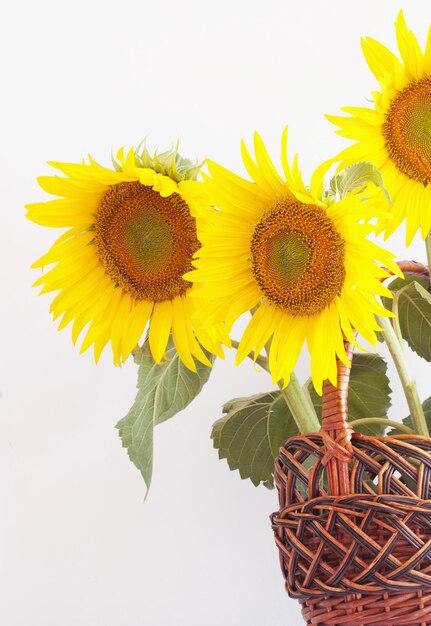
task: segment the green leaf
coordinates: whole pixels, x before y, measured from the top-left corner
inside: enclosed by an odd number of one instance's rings
[[[398,315],[399,323],[402,335],[412,350],[427,361],[431,361],[431,294],[416,281],[408,285],[396,294],[398,306]]]
[[[390,203],[390,199],[384,185],[382,176],[378,169],[370,163],[366,162],[361,162],[345,168],[341,173],[335,175],[330,182],[330,189],[329,194],[338,199],[343,199],[347,194],[356,190],[359,193],[365,189],[366,185],[370,182],[381,188],[387,199]]]
[[[431,396],[422,403],[422,405],[424,412],[425,419],[428,427],[431,433]],[[405,418],[402,421],[404,425],[414,430],[413,422],[410,415]],[[406,434],[403,430],[398,430],[394,428],[394,429],[390,431],[389,435],[402,434]]]
[[[169,360],[159,365],[155,363],[151,354],[147,339],[140,349],[134,352],[134,360],[139,365],[138,376],[138,392],[134,403],[129,412],[116,426],[119,430],[119,434],[131,460],[140,471],[147,487],[147,494],[151,483],[153,463],[153,434],[154,426],[163,422],[172,417],[187,406],[200,392],[203,386],[210,376],[211,368],[199,362],[196,363],[197,373],[192,372],[182,363],[170,337],[166,351],[166,355]],[[208,355],[209,360],[213,361],[214,357]]]
[[[406,274],[404,278],[396,277],[387,284],[388,289],[393,293],[394,297],[400,291],[408,285],[414,282],[416,282],[422,286],[423,288],[427,290],[429,286],[429,284],[426,279],[410,274]],[[388,310],[392,310],[393,304],[394,299],[383,296],[382,301],[383,304]]]
[[[349,385],[348,406],[348,417],[350,421],[373,417],[387,419],[387,413],[391,404],[389,380],[386,374],[387,365],[384,359],[377,354],[359,354],[355,353],[353,359]],[[354,428],[363,434],[376,436],[384,434],[385,427],[381,424],[366,424]],[[322,404],[322,399],[315,391],[310,379],[306,384],[306,389],[315,407],[317,415],[321,416]]]
[[[256,487],[262,482],[268,486],[273,486],[273,472],[274,460],[278,453],[280,448],[288,438],[298,435],[299,431],[280,391],[261,393],[250,397],[233,399],[224,405],[223,410],[225,415],[214,423],[211,437],[221,459],[225,457],[231,470],[239,470],[242,479],[249,478]]]

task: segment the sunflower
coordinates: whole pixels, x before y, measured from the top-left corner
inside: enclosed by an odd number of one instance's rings
[[[191,260],[199,248],[196,214],[204,216],[210,210],[204,184],[195,180],[200,166],[180,157],[176,149],[151,157],[145,146],[142,151],[120,149],[112,170],[98,164],[89,156],[89,164],[49,163],[65,176],[43,176],[38,179],[40,186],[49,193],[60,197],[51,201],[27,205],[29,219],[41,225],[67,229],[32,267],[54,266],[36,281],[35,286],[42,286],[41,293],[58,291],[50,307],[54,319],[61,317],[59,330],[72,323],[73,343],[85,329],[81,352],[93,345],[96,362],[107,343],[111,343],[114,362],[121,365],[139,341],[149,322],[149,344],[153,358],[158,364],[163,360],[170,332],[180,358],[189,369],[196,371],[194,358],[210,366],[209,361],[201,346],[221,356],[217,330],[210,332],[194,328],[191,319],[197,300],[189,298],[192,285],[181,277],[185,272],[192,269]]]
[[[381,222],[381,230],[385,230],[385,236],[389,236],[406,217],[406,240],[408,246],[419,228],[424,239],[431,229],[431,139],[431,27],[429,32],[425,52],[422,51],[413,32],[408,30],[401,10],[395,24],[397,42],[402,61],[384,46],[372,38],[362,39],[362,49],[369,67],[380,84],[380,91],[373,92],[374,108],[360,107],[346,107],[342,109],[350,116],[326,116],[329,120],[339,126],[338,135],[357,141],[338,155],[343,161],[342,166],[365,160],[374,164],[381,172],[392,203],[390,215]]]
[[[304,185],[295,156],[292,167],[287,160],[287,128],[282,136],[282,163],[285,179],[276,170],[259,135],[255,134],[255,161],[242,144],[242,155],[245,167],[253,182],[236,175],[216,163],[207,161],[211,177],[205,177],[211,197],[218,209],[205,224],[200,235],[202,243],[198,258],[193,263],[196,269],[184,276],[195,283],[194,294],[209,300],[209,304],[200,308],[198,315],[208,323],[217,323],[225,319],[228,330],[240,315],[250,309],[252,316],[242,336],[237,353],[237,364],[252,352],[257,356],[270,341],[269,366],[274,382],[282,381],[286,387],[305,340],[310,354],[312,379],[316,390],[321,393],[323,380],[328,379],[335,385],[337,376],[336,357],[348,364],[342,336],[354,343],[354,328],[369,342],[375,344],[378,327],[374,314],[390,315],[376,299],[376,295],[391,295],[379,280],[389,274],[379,263],[396,273],[400,273],[391,254],[365,238],[376,227],[366,222],[372,215],[373,203],[364,203],[362,194],[348,194],[338,201],[323,192],[323,175],[328,168],[328,162],[321,165],[312,176],[310,189]]]

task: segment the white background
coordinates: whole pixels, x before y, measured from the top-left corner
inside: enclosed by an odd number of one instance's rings
[[[167,147],[179,137],[183,154],[193,158],[210,157],[241,173],[239,142],[242,136],[250,142],[254,128],[260,131],[272,155],[278,160],[281,131],[289,123],[291,152],[298,151],[305,176],[344,145],[323,116],[345,105],[362,105],[375,84],[360,51],[360,36],[371,35],[394,48],[394,23],[400,4],[389,1],[254,0],[211,3],[192,1],[57,1],[13,2],[3,7],[0,26],[1,78],[1,158],[0,489],[0,623],[5,626],[280,626],[302,624],[298,605],[285,594],[268,516],[276,507],[276,494],[243,481],[219,459],[210,439],[211,426],[224,400],[270,388],[270,381],[247,364],[236,370],[230,357],[216,365],[211,379],[199,398],[179,416],[157,428],[153,486],[144,505],[144,483],[122,448],[114,425],[127,411],[135,396],[136,370],[132,362],[120,369],[113,366],[107,353],[96,367],[89,352],[81,356],[71,343],[69,329],[58,333],[48,314],[50,296],[39,297],[31,285],[38,274],[28,266],[45,251],[59,233],[25,221],[23,204],[48,199],[34,181],[38,175],[50,173],[47,160],[79,161],[89,153],[108,166],[112,149],[135,144],[148,134],[150,147]],[[431,15],[430,2],[404,2],[406,18],[423,43]],[[405,253],[402,234],[390,243],[400,258],[425,259],[420,240]],[[427,396],[425,363],[411,359],[423,396]],[[391,416],[401,418],[407,413],[401,398]],[[300,380],[307,378],[307,358],[301,359]]]

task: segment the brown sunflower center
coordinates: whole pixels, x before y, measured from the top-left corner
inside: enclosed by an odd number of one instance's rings
[[[111,279],[127,293],[136,299],[160,302],[185,293],[192,284],[182,279],[184,273],[192,270],[191,259],[200,246],[197,236],[195,219],[191,216],[187,203],[176,193],[165,198],[150,188],[136,181],[116,184],[107,191],[100,202],[95,223],[95,241],[99,257]]]
[[[292,315],[313,315],[322,311],[340,291],[345,277],[344,257],[345,251],[344,241],[323,209],[316,205],[310,205],[291,199],[283,199],[266,212],[254,230],[251,247],[252,272],[260,288],[270,302]]]
[[[387,149],[392,160],[400,171],[410,178],[426,185],[431,181],[431,77],[427,76],[419,80],[411,83],[398,94],[391,104],[383,128],[383,133],[386,140]]]

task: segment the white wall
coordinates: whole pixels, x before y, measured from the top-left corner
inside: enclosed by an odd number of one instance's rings
[[[134,397],[136,373],[133,363],[114,369],[107,354],[96,368],[90,354],[80,356],[70,341],[69,330],[58,333],[48,314],[50,297],[38,298],[31,286],[37,275],[28,266],[48,248],[58,234],[25,221],[23,204],[47,198],[34,181],[37,175],[49,173],[46,160],[79,160],[88,153],[108,165],[112,148],[135,144],[148,134],[151,146],[167,146],[179,136],[183,153],[192,157],[211,157],[240,172],[239,140],[258,128],[275,158],[279,153],[279,140],[284,124],[290,124],[291,150],[299,152],[305,175],[344,144],[322,116],[347,104],[362,104],[375,84],[360,52],[359,37],[367,34],[394,46],[394,23],[400,4],[386,1],[301,0],[181,1],[29,0],[4,6],[0,25],[1,81],[1,294],[0,349],[0,623],[5,626],[279,626],[302,624],[297,604],[285,594],[267,515],[276,507],[276,494],[242,481],[219,460],[208,435],[224,400],[270,388],[269,381],[247,364],[235,370],[231,358],[217,364],[213,376],[197,401],[179,416],[157,428],[154,482],[144,505],[144,484],[122,448],[114,424],[126,413]],[[431,16],[431,4],[425,0],[403,3],[408,22],[423,42]],[[402,234],[392,245],[401,258],[425,259],[419,240],[405,254]],[[422,389],[426,393],[425,363],[411,360]],[[394,417],[406,414],[400,399]],[[307,360],[303,358],[300,378],[305,379]]]

